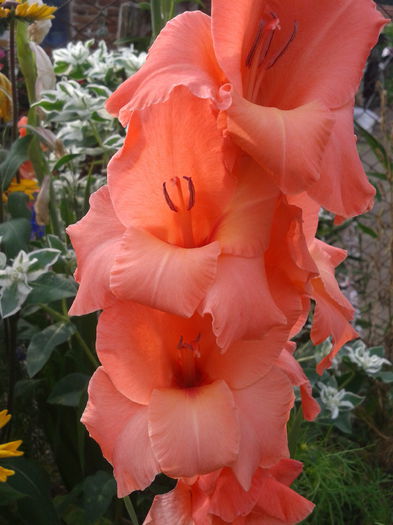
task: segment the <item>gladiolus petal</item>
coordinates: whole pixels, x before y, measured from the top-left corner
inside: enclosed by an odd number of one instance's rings
[[[210,472],[226,465],[230,465],[236,458],[239,448],[239,426],[237,412],[232,394],[225,382],[216,380],[214,383],[200,387],[179,390],[173,389],[162,389],[153,391],[149,409],[149,432],[154,453],[164,473],[174,477],[189,477]]]

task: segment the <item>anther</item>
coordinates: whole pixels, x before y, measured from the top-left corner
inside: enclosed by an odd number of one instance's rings
[[[195,187],[192,181],[192,178],[190,177],[184,176],[183,178],[187,181],[188,185],[189,195],[189,199],[187,209],[187,211],[190,211],[193,207],[195,204]]]
[[[296,20],[294,23],[294,28],[290,37],[286,44],[284,46],[269,63],[267,67],[267,69],[269,69],[274,66],[279,59],[283,56],[295,38],[297,34],[298,30],[298,23]]]
[[[164,182],[163,185],[163,191],[165,199],[170,209],[175,212],[178,212],[178,208],[175,206],[170,197],[166,187],[166,182]]]
[[[263,19],[259,24],[257,34],[255,38],[254,42],[247,56],[246,61],[246,66],[249,67],[251,66],[253,59],[254,56],[261,38],[263,34],[266,23]]]
[[[184,342],[183,337],[184,336],[180,336],[180,337],[179,341],[177,345],[177,349],[186,349],[193,350],[193,348],[192,344],[191,344]]]

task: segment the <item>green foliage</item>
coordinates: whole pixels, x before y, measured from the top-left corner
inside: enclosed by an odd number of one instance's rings
[[[15,176],[21,164],[29,159],[28,149],[32,138],[32,136],[27,136],[18,139],[13,143],[5,158],[0,165],[0,170],[1,184],[2,192],[6,190]]]
[[[386,474],[376,465],[370,462],[370,455],[367,449],[354,448],[351,442],[330,435],[329,444],[325,441],[319,441],[315,439],[300,446],[296,459],[304,462],[304,472],[293,485],[294,489],[316,504],[316,508],[310,517],[302,523],[312,525],[374,525],[378,522],[388,525],[392,522],[393,477]]]
[[[30,378],[35,376],[44,366],[57,346],[69,340],[71,336],[75,333],[76,327],[70,322],[59,322],[49,326],[40,332],[34,335],[30,342],[27,352],[26,361],[26,366],[27,372]]]

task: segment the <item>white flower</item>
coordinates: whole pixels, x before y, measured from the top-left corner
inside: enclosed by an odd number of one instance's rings
[[[384,358],[370,352],[362,341],[358,341],[357,343],[352,346],[346,346],[346,352],[349,359],[360,368],[361,368],[368,374],[375,374],[379,372],[384,364],[391,364],[391,362]]]
[[[0,270],[0,286],[4,288],[13,285],[17,287],[17,293],[27,298],[27,296],[31,289],[31,288],[28,284],[29,279],[28,277],[29,267],[37,261],[34,258],[32,261],[24,251],[20,251],[16,258],[14,260],[12,266],[6,266],[4,269]]]
[[[4,267],[4,257],[0,257],[0,266],[3,266],[0,270],[0,311],[2,318],[8,317],[19,311],[32,289],[30,283],[36,280],[48,271],[49,267],[53,265],[59,257],[61,251],[49,248],[36,250],[28,254],[22,250],[18,254],[10,265]]]
[[[326,409],[330,411],[331,415],[331,419],[336,419],[339,415],[340,410],[352,410],[355,406],[351,401],[344,399],[349,393],[344,389],[339,390],[335,387],[326,385],[320,382],[317,383],[320,390],[320,397],[322,402]]]

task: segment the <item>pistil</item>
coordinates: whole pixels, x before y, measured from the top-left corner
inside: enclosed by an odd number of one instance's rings
[[[190,343],[184,342],[182,335],[180,338],[177,347],[179,353],[180,379],[183,387],[192,387],[197,386],[198,380],[198,371],[196,361],[200,356],[199,346],[200,334]]]

